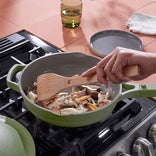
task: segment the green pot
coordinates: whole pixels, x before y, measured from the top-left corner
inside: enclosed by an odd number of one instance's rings
[[[29,110],[36,116],[42,120],[51,124],[64,127],[80,127],[89,125],[97,122],[105,118],[110,115],[117,103],[119,101],[126,98],[137,97],[154,97],[156,94],[156,84],[115,84],[109,82],[109,88],[111,88],[111,96],[113,99],[111,102],[102,108],[97,110],[84,113],[67,115],[59,115],[34,103],[26,96],[25,91],[27,87],[33,87],[33,84],[36,80],[38,76],[44,73],[49,73],[49,72],[58,74],[64,76],[71,76],[76,74],[80,74],[97,64],[100,60],[100,58],[78,52],[74,52],[70,53],[62,53],[45,56],[40,58],[29,64],[25,66],[21,65],[14,65],[10,70],[7,77],[7,83],[9,87],[21,93],[25,103]],[[22,71],[19,80],[18,84],[12,81],[12,77],[19,71]],[[123,87],[129,90],[122,92]]]

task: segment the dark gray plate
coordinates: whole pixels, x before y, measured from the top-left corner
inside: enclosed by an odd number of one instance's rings
[[[117,30],[106,30],[104,31],[103,31],[96,33],[91,37],[89,43],[90,41],[90,46],[93,51],[93,52],[102,57],[103,57],[107,55],[112,52],[113,48],[114,49],[118,46],[127,48],[137,50],[142,50],[143,46],[143,44],[140,38],[133,34],[125,31]]]

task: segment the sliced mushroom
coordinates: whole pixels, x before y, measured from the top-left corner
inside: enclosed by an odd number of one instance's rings
[[[27,93],[29,94],[27,95],[30,100],[34,102],[36,100],[37,96],[36,94],[31,91]]]
[[[98,94],[98,104],[100,108],[104,106],[110,102],[109,98],[108,100],[109,94],[110,93],[106,93],[106,95],[103,91],[99,91],[101,92]]]
[[[98,98],[98,94],[100,91],[101,90],[99,86],[95,85],[82,85],[81,84],[80,89],[86,89],[87,94],[91,96],[93,98]]]

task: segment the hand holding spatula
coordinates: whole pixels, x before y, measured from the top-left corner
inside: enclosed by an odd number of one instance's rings
[[[84,77],[80,76],[68,77],[61,76],[53,73],[45,73],[47,74],[43,74],[39,76],[38,75],[37,82],[37,91],[38,101],[42,102],[43,101],[50,99],[60,92],[68,88],[74,87],[75,86],[79,86],[83,84],[89,84],[93,83],[98,82],[98,79],[96,74],[90,77]],[[132,77],[138,74],[138,66],[136,65],[132,65],[134,66],[130,66],[124,67],[123,72],[127,77]]]

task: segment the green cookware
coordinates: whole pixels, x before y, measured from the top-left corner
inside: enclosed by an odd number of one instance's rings
[[[111,96],[113,100],[109,104],[102,108],[97,110],[84,113],[67,115],[59,115],[34,103],[26,96],[25,91],[27,87],[33,87],[33,84],[36,80],[37,76],[41,74],[50,72],[58,74],[64,76],[71,76],[76,74],[80,74],[97,64],[100,60],[100,58],[78,52],[69,52],[67,53],[63,53],[48,55],[40,58],[25,66],[17,64],[12,67],[9,72],[7,76],[7,85],[14,90],[20,92],[28,109],[36,116],[42,120],[51,124],[64,127],[77,127],[86,126],[97,122],[105,118],[110,115],[113,109],[119,101],[126,98],[137,97],[154,97],[156,94],[156,84],[114,84],[109,81],[109,86],[108,90],[110,90]],[[12,77],[21,70],[21,74],[19,79],[18,84],[12,81]],[[123,88],[128,90],[122,93]],[[104,86],[103,89],[107,89]]]
[[[27,130],[19,123],[13,119],[0,115],[0,156],[35,156],[35,145],[33,139]]]

